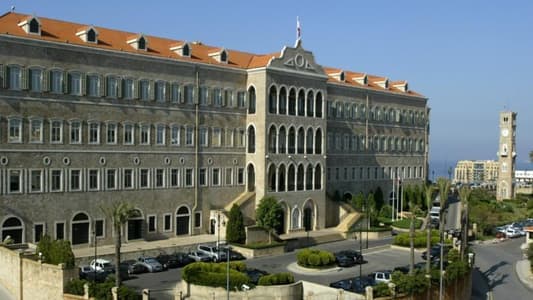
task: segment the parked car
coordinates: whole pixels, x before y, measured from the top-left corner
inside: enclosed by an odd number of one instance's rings
[[[347,279],[337,281],[330,284],[330,287],[343,289],[344,290],[361,294],[365,293],[365,289],[367,286],[371,286],[375,285],[375,283],[371,278],[367,277],[357,277],[353,278]]]
[[[126,267],[130,275],[134,274],[138,274],[147,272],[147,270],[144,265],[134,260],[126,260],[120,263],[121,269],[122,267]]]
[[[409,267],[407,266],[398,266],[393,269],[393,273],[399,271],[397,272],[401,272],[401,273],[405,274],[409,273]]]
[[[176,259],[178,263],[178,267],[183,267],[195,261],[186,253],[180,252],[176,252],[173,254]]]
[[[439,219],[437,218],[431,218],[430,222],[430,226],[434,229],[439,229],[440,223],[439,224]]]
[[[156,258],[157,261],[163,266],[163,270],[166,270],[170,268],[177,268],[179,265],[178,261],[176,257],[176,256],[165,254],[159,254]]]
[[[505,232],[505,235],[509,238],[514,238],[522,236],[520,230],[512,227],[508,227]]]
[[[212,260],[210,256],[202,252],[198,251],[191,251],[188,255],[190,258],[197,262],[208,262]]]
[[[336,259],[338,266],[343,267],[350,267],[355,265],[356,264],[360,264],[364,262],[363,255],[357,251],[351,250],[343,250],[345,251],[340,251],[335,253],[334,255]]]
[[[260,278],[261,277],[269,274],[268,272],[258,269],[252,268],[254,269],[246,269],[245,273],[247,274],[250,279],[250,283],[257,285]]]
[[[227,259],[226,254],[226,249],[220,248],[215,247],[217,246],[202,245],[198,245],[197,250],[207,255],[211,258],[212,261],[217,262],[224,261]]]
[[[97,270],[98,271],[104,271],[108,273],[113,273],[115,272],[115,268],[111,261],[106,259],[96,259],[96,262],[94,259],[89,263],[90,267]]]
[[[244,255],[237,251],[230,249],[229,252],[229,257],[230,261],[240,260],[244,260],[247,258]]]
[[[118,277],[119,275],[121,280],[126,280],[130,279],[130,275],[129,271],[128,266],[122,265],[124,264],[119,264],[119,268]]]
[[[84,279],[90,281],[102,282],[106,279],[109,274],[109,273],[102,270],[96,270],[94,269],[90,266],[83,266],[79,267],[79,277],[80,279]]]
[[[389,283],[391,280],[391,271],[385,270],[387,271],[377,271],[370,274],[369,276],[376,284],[379,283],[383,282],[384,283]]]
[[[141,256],[140,258],[139,256],[138,262],[145,267],[148,272],[158,272],[163,271],[163,267],[155,258],[151,257],[145,257]]]
[[[441,244],[436,244],[438,245],[434,245],[430,250],[430,254],[429,257],[432,261],[433,260],[437,257],[440,257],[440,254]],[[444,245],[443,252],[444,255],[447,255],[451,247],[450,245]],[[428,256],[427,251],[424,251],[421,256],[423,258],[421,259],[427,260],[428,258]]]

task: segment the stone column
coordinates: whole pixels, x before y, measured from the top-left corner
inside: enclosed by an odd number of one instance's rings
[[[116,287],[112,287],[111,291],[112,293],[112,299],[114,300],[118,300],[118,288]]]
[[[149,289],[143,289],[142,292],[142,300],[149,300],[150,298],[150,293]]]

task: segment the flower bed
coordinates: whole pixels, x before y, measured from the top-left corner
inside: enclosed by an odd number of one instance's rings
[[[313,249],[303,249],[297,253],[297,262],[299,266],[310,268],[322,268],[332,266],[334,265],[336,260],[334,255],[329,251]]]

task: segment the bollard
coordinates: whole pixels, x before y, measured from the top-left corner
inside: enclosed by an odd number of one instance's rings
[[[113,300],[118,300],[118,288],[116,287],[112,287],[111,292],[112,292],[112,296]]]
[[[175,295],[174,300],[181,300],[183,299],[182,292],[183,291],[177,291]]]
[[[150,293],[149,289],[143,289],[142,292],[142,300],[149,300],[150,298]]]
[[[365,292],[366,300],[373,300],[373,288],[372,286],[368,286],[365,288]]]
[[[84,291],[83,299],[89,299],[89,285],[90,284],[86,283],[83,285]]]

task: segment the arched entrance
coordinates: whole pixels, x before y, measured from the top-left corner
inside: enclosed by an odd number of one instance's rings
[[[176,235],[188,235],[190,231],[189,232],[190,218],[190,213],[189,209],[185,206],[182,206],[178,208],[176,215]]]
[[[71,237],[72,245],[85,244],[89,243],[90,229],[90,221],[88,215],[84,213],[77,213],[73,218],[71,224]]]
[[[313,201],[314,200],[308,199],[310,200],[307,200],[304,206],[304,211],[303,220],[304,224],[303,224],[306,231],[309,231],[314,230],[315,226],[315,216],[316,218],[315,209],[315,205]]]
[[[352,195],[350,192],[345,192],[343,196],[344,203],[345,202],[350,203],[351,200],[353,196]]]
[[[249,164],[247,168],[247,189],[250,193],[251,192],[255,190],[255,175],[254,166],[251,164]]]
[[[216,230],[216,221],[215,219],[211,219],[210,222],[210,234],[214,235]]]
[[[127,224],[127,240],[134,240],[141,239],[143,236],[144,223],[144,219],[141,211],[137,209],[135,209],[135,211],[133,215],[128,219]]]
[[[3,221],[1,229],[2,230],[2,234],[1,235],[2,239],[0,242],[4,241],[8,236],[12,239],[15,244],[19,244],[24,242],[24,226],[21,220],[17,217],[9,217]]]

